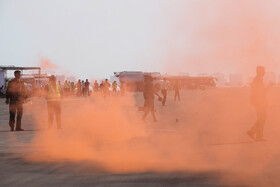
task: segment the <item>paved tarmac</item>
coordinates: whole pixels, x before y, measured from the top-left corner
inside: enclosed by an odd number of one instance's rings
[[[253,163],[248,163],[247,159],[234,162],[235,165],[238,162],[242,165],[238,170],[231,171],[225,169],[224,164],[210,170],[195,170],[175,171],[163,172],[153,171],[118,173],[107,171],[100,164],[89,161],[79,161],[73,162],[69,161],[57,162],[31,162],[25,159],[29,155],[47,151],[43,146],[42,148],[34,147],[31,143],[35,135],[39,133],[44,133],[47,131],[45,127],[37,125],[33,114],[26,110],[23,117],[23,128],[27,131],[21,132],[10,132],[8,125],[8,107],[4,104],[5,99],[0,99],[0,186],[268,186],[277,186],[278,183],[279,167],[272,166],[280,162],[273,156],[273,162],[269,162],[271,167],[266,166],[263,170],[262,174],[257,174],[249,179],[245,174],[242,178],[242,173],[238,174],[239,179],[234,179],[235,172],[251,167]],[[200,132],[204,138],[203,142],[207,150],[207,154],[211,154],[215,155],[215,160],[220,158],[217,153],[226,152],[229,150],[236,150],[236,152],[241,154],[247,150],[252,151],[262,149],[260,152],[264,152],[271,149],[267,147],[267,143],[259,144],[254,143],[243,134],[250,125],[249,123],[239,135],[243,138],[235,138],[221,139],[223,138],[208,139],[209,136],[216,136],[221,132],[214,132],[207,128]],[[191,113],[189,109],[187,114],[178,112],[179,108],[178,109],[171,99],[167,101],[167,107],[172,109],[174,120],[170,126],[171,118],[165,119],[160,115],[159,121],[155,126],[151,126],[150,131],[155,131],[159,134],[176,134],[180,133],[177,128],[173,128],[172,125],[181,125],[197,119],[197,112],[203,112],[203,110]],[[182,97],[183,105],[187,104],[192,105],[191,101],[204,100],[208,97],[215,100],[217,94],[226,95],[224,90],[214,91],[198,92],[196,91],[183,93]],[[46,107],[43,99],[34,99],[33,105],[43,110]],[[157,104],[156,105],[158,113],[169,113],[171,112]],[[248,113],[248,120],[242,123],[254,121],[254,110]],[[241,92],[237,90],[234,94],[242,94],[247,96],[247,90]],[[137,104],[142,103],[141,96],[137,96]],[[209,122],[210,118],[201,122],[202,123]],[[250,161],[255,160],[250,153]],[[274,142],[279,139],[275,138],[269,141]],[[221,157],[221,164],[225,161]],[[195,105],[191,108],[195,111]],[[264,160],[265,156],[259,159]],[[255,155],[257,158],[261,155]],[[67,107],[66,103],[63,107]],[[271,133],[272,129],[267,133]],[[211,133],[207,133],[208,129]],[[202,116],[202,118],[209,115]],[[216,117],[214,115],[211,119]]]

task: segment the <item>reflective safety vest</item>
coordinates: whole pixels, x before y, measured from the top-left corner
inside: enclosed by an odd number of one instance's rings
[[[54,88],[50,83],[49,85],[48,96],[48,100],[55,101],[60,101],[61,99],[60,88],[58,84],[56,84],[56,88]]]

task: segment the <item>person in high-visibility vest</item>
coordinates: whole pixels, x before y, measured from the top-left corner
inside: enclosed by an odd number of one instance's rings
[[[61,129],[61,90],[58,84],[56,84],[56,77],[52,75],[49,79],[49,84],[45,86],[47,104],[48,116],[48,128],[51,128],[53,125],[53,121],[54,115],[56,116],[57,128],[60,129]]]

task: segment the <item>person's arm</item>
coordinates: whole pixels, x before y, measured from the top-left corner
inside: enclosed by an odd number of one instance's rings
[[[9,81],[8,86],[6,92],[6,104],[9,104],[10,103],[11,91],[10,93],[11,88],[11,84]]]

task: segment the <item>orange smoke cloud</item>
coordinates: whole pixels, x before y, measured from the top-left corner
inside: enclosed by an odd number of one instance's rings
[[[49,59],[45,58],[41,58],[40,61],[40,67],[43,69],[49,70],[53,69],[57,69],[59,67],[57,65],[52,63]]]
[[[64,98],[62,110],[62,130],[47,130],[36,133],[30,145],[37,150],[25,158],[33,162],[74,162],[89,161],[110,172],[137,172],[156,171],[160,172],[181,171],[222,171],[221,178],[222,183],[239,184],[252,184],[257,176],[262,175],[264,171],[270,171],[271,164],[275,162],[280,151],[276,145],[279,140],[278,135],[280,131],[277,111],[274,107],[269,109],[269,119],[265,128],[265,136],[269,138],[269,142],[259,143],[253,142],[247,137],[246,132],[253,124],[256,118],[253,109],[249,103],[249,88],[221,88],[202,91],[181,91],[181,103],[172,102],[173,92],[169,92],[167,103],[168,107],[162,107],[156,102],[157,116],[160,122],[144,124],[141,119],[142,113],[137,111],[136,105],[141,105],[143,101],[142,94],[128,94],[124,97],[101,97],[95,96],[89,99],[79,99]],[[37,126],[43,128],[47,127],[47,119],[46,106],[39,101],[34,100],[33,105],[26,106],[25,112],[32,115]],[[273,89],[269,95],[269,103],[279,103],[279,89]],[[274,181],[278,178],[269,178]],[[270,183],[272,181],[261,181]],[[177,123],[175,119],[180,119]]]
[[[172,171],[199,171],[208,170],[229,172],[229,176],[221,176],[222,182],[233,185],[252,184],[269,184],[279,180],[271,174],[271,170],[278,172],[277,166],[273,166],[277,161],[280,150],[277,146],[280,130],[277,109],[271,107],[268,111],[269,115],[265,133],[271,143],[252,143],[245,133],[253,125],[255,118],[255,112],[251,106],[249,100],[250,90],[246,88],[220,88],[203,91],[184,91],[181,96],[182,103],[176,103],[169,99],[166,107],[156,106],[159,123],[153,124],[144,124],[141,120],[141,115],[137,111],[136,103],[142,103],[142,95],[128,95],[124,97],[94,97],[84,100],[74,100],[64,99],[62,113],[63,131],[50,130],[37,133],[31,144],[39,149],[43,148],[44,150],[28,156],[27,160],[34,161],[52,162],[69,161],[76,162],[88,160],[101,165],[105,170],[115,172]],[[170,42],[166,67],[172,72],[191,71],[196,72],[235,71],[249,74],[254,71],[256,65],[263,64],[271,69],[278,69],[277,60],[280,56],[277,50],[279,39],[278,34],[280,30],[277,23],[278,18],[273,19],[275,12],[272,1],[266,4],[261,1],[243,1],[239,0],[219,1],[207,0],[203,1],[194,1],[190,11],[186,10],[184,6],[180,7],[181,14],[175,22],[173,30],[168,41]],[[37,125],[43,127],[47,126],[46,106],[35,102],[33,107],[25,109],[34,116]],[[279,89],[273,89],[269,96],[270,103],[279,103]],[[260,183],[258,178],[264,175],[264,179]],[[174,119],[180,119],[177,124]],[[169,97],[173,97],[171,91]]]
[[[201,1],[190,1],[183,3],[186,6],[173,6],[179,9],[171,10],[171,15],[176,11],[176,18],[170,18],[172,26],[168,40],[169,45],[168,50],[168,56],[166,64],[166,69],[175,72],[180,72],[184,71],[193,73],[206,72],[225,72],[252,73],[257,65],[265,65],[270,70],[274,71],[279,70],[278,60],[280,57],[279,52],[277,51],[280,40],[279,34],[280,28],[278,23],[280,19],[279,11],[274,7],[278,7],[279,2],[275,1],[265,1],[259,0],[253,1],[231,0],[224,1],[222,0],[205,0]]]

